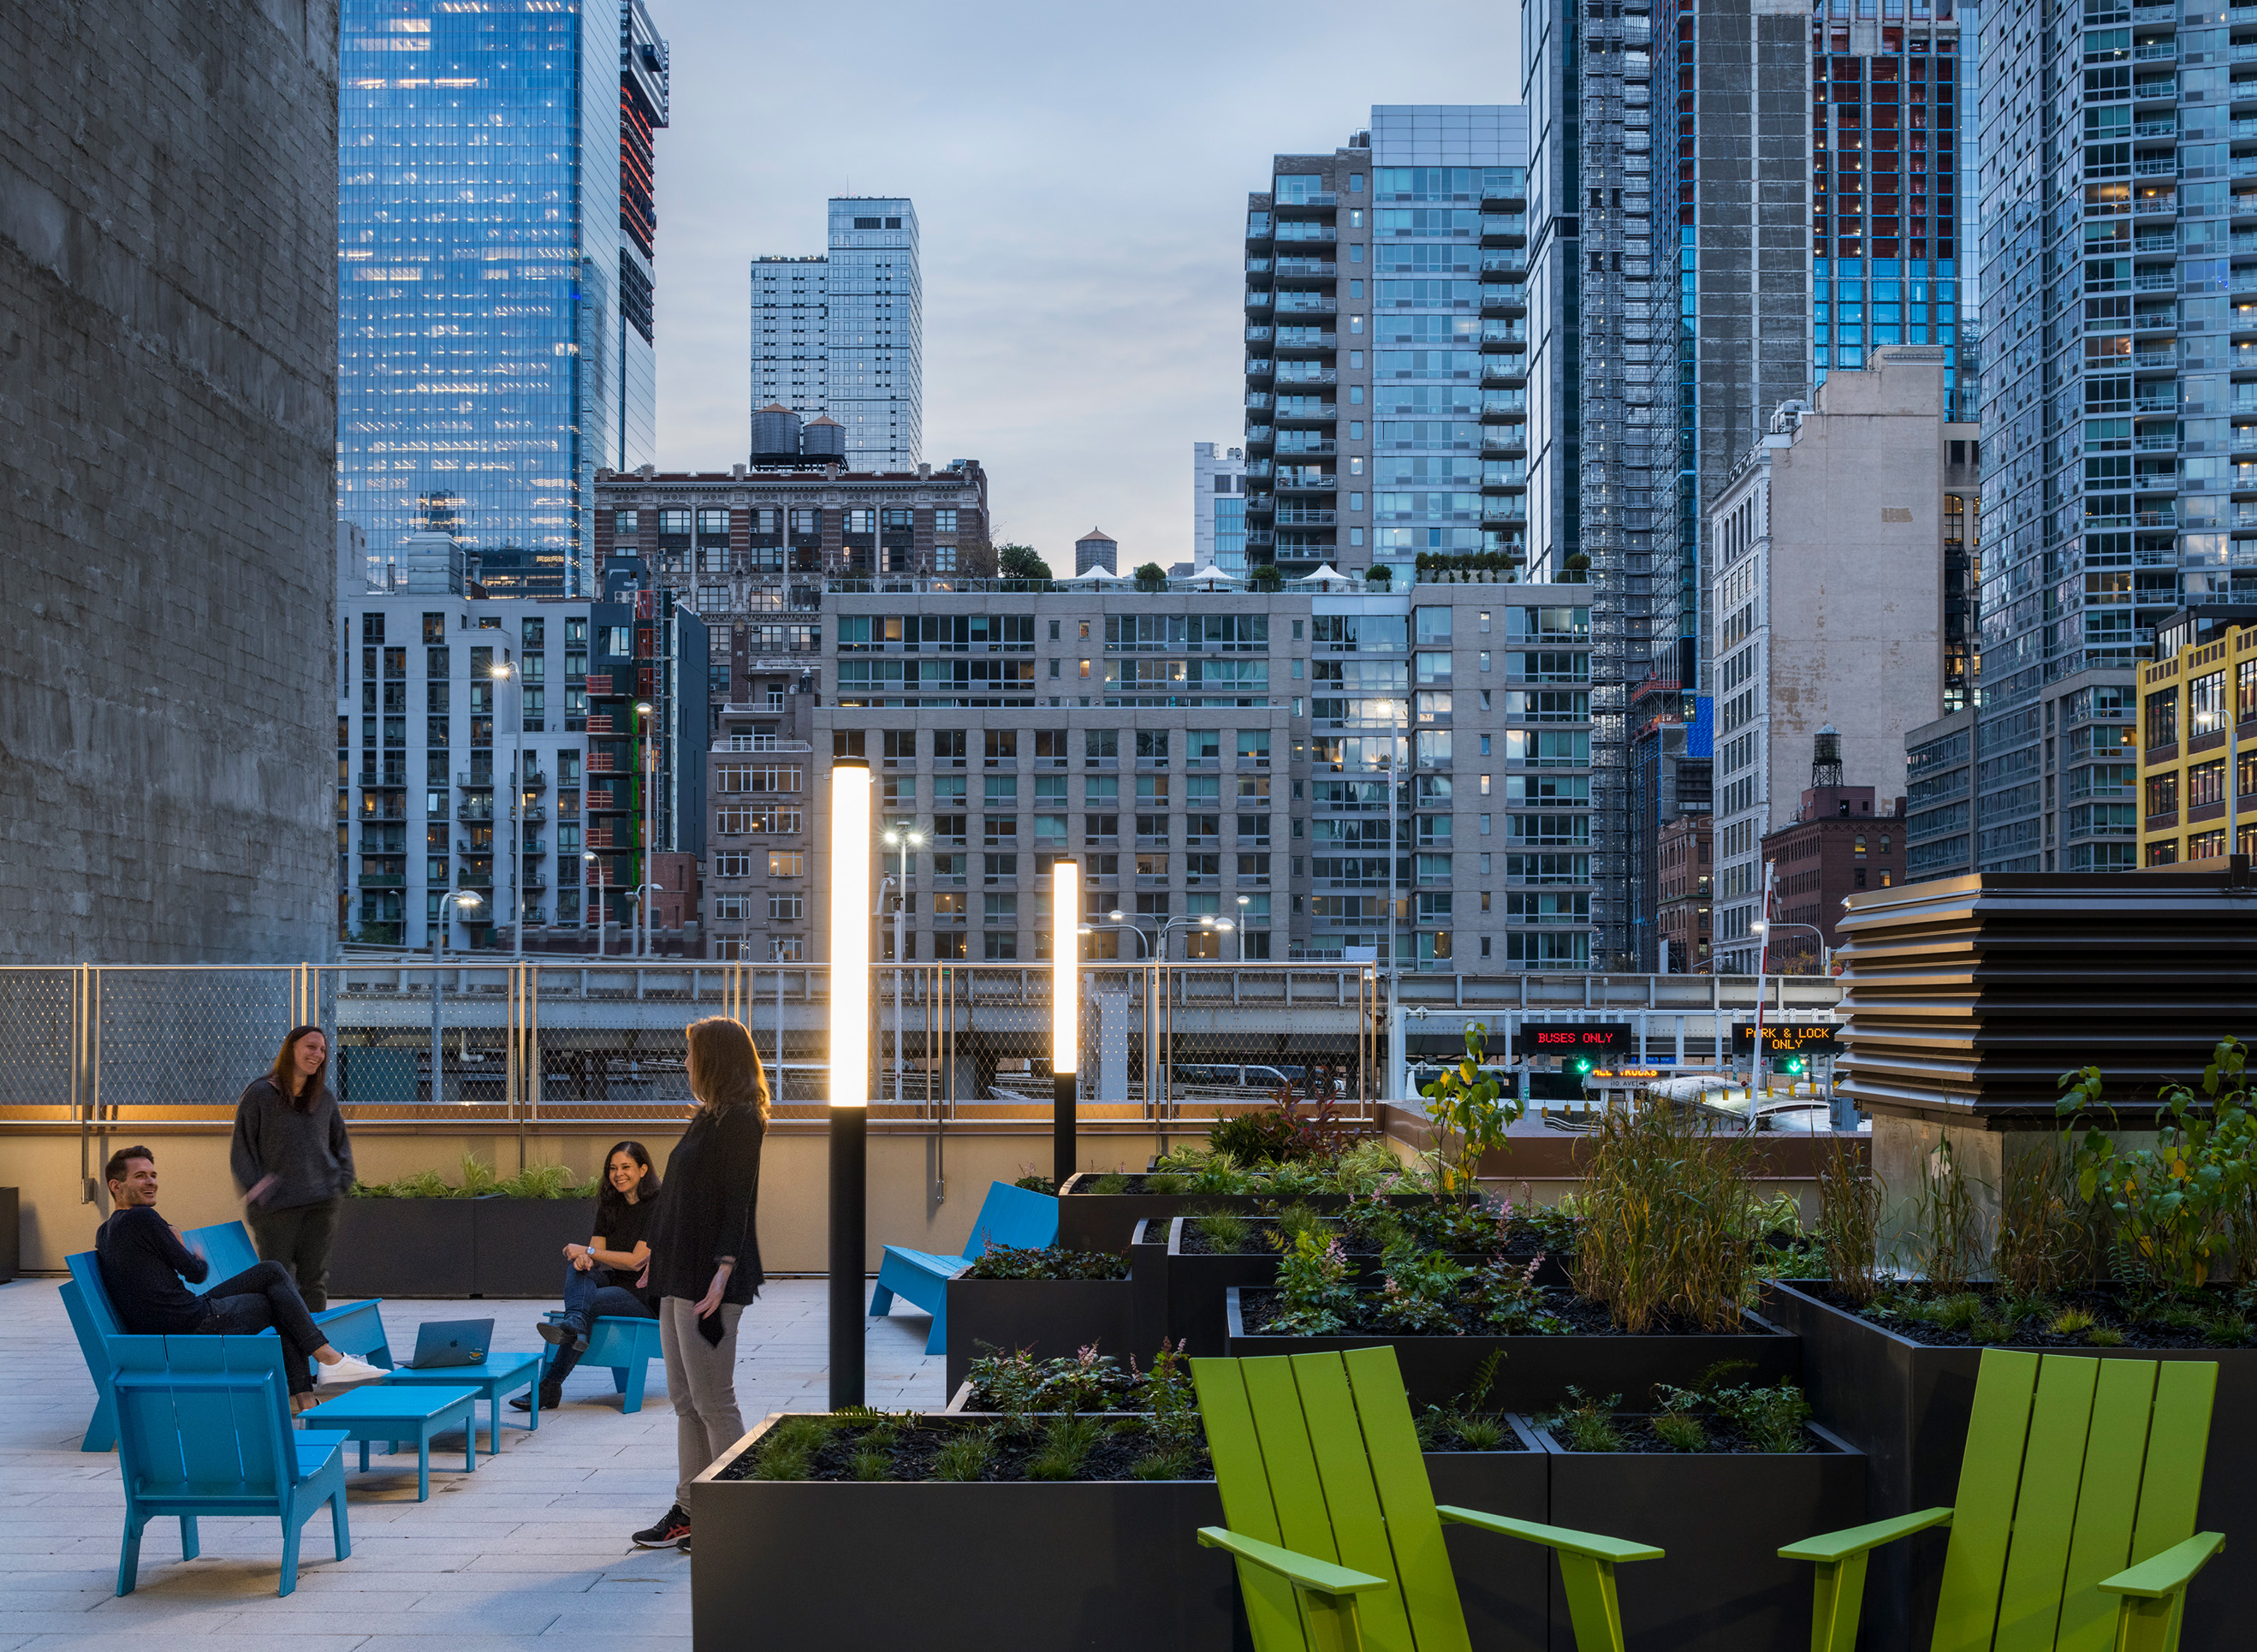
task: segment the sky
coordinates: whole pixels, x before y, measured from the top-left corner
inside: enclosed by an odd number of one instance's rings
[[[1122,568],[1191,556],[1191,443],[1242,440],[1242,221],[1246,192],[1265,188],[1273,153],[1333,152],[1382,103],[1518,102],[1518,5],[1436,0],[1412,7],[1323,3],[1198,4],[1178,0],[1113,8],[1038,4],[780,5],[731,0],[649,0],[671,50],[671,127],[657,135],[659,468],[716,471],[743,461],[749,442],[748,264],[754,256],[821,253],[831,195],[905,195],[916,202],[923,239],[924,459],[977,458],[988,472],[995,540],[1028,543],[1069,571],[1074,540],[1098,526],[1121,542]]]

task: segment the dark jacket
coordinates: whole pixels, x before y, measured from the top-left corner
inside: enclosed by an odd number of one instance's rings
[[[755,1108],[746,1106],[718,1111],[700,1108],[669,1157],[647,1236],[651,1247],[651,1289],[659,1295],[696,1301],[704,1296],[722,1257],[736,1259],[722,1300],[726,1303],[749,1304],[764,1281],[755,1232],[755,1212],[765,1123]],[[707,1320],[718,1336],[718,1315]]]
[[[143,1336],[180,1335],[195,1332],[210,1311],[209,1302],[187,1290],[181,1280],[202,1284],[210,1270],[208,1260],[189,1251],[153,1206],[137,1206],[116,1210],[96,1230],[97,1266],[114,1309],[128,1334]]]
[[[246,1088],[237,1104],[231,1152],[232,1175],[244,1195],[269,1173],[278,1179],[253,1207],[261,1212],[314,1205],[349,1192],[356,1177],[350,1138],[335,1097],[325,1085],[306,1113],[296,1110],[268,1078],[260,1077]]]

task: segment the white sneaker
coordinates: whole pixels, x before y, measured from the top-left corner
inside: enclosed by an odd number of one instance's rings
[[[323,1386],[380,1380],[389,1374],[385,1370],[351,1355],[343,1355],[336,1364],[316,1365],[317,1382]]]

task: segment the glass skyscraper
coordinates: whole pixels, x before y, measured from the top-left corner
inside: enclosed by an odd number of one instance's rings
[[[2257,82],[2235,79],[2235,63],[2257,52],[2257,31],[2242,8],[2202,12],[2114,0],[2090,0],[2080,11],[2052,13],[2032,3],[1984,7],[1979,110],[1985,167],[1981,280],[1984,294],[1982,636],[1972,826],[1978,870],[2128,869],[2136,857],[2140,808],[2129,747],[2134,658],[2178,606],[2257,599]]]
[[[918,227],[913,202],[905,198],[839,197],[828,202],[828,251],[823,257],[761,257],[751,266],[751,408],[779,405],[806,417],[825,415],[844,428],[846,463],[854,471],[906,471],[919,464],[922,449],[922,298]]]
[[[339,180],[338,514],[366,533],[372,558],[385,559],[419,526],[449,526],[471,549],[516,549],[565,575],[567,590],[590,588],[593,540],[590,501],[597,468],[629,469],[654,460],[653,131],[668,122],[668,50],[640,0],[490,0],[472,9],[396,0],[343,0]]]

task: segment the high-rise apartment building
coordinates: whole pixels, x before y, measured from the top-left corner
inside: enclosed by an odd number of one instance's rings
[[[1248,559],[1299,577],[1325,564],[1341,570],[1494,553],[1517,563],[1525,552],[1525,330],[1521,287],[1527,152],[1524,113],[1516,106],[1375,106],[1371,127],[1331,154],[1277,155],[1268,190],[1249,195],[1246,349]]]
[[[1245,466],[1244,449],[1210,443],[1193,443],[1192,564],[1195,569],[1215,564],[1241,578],[1248,572]]]
[[[775,403],[804,415],[826,415],[844,428],[845,464],[858,471],[908,471],[918,465],[922,447],[922,299],[918,224],[913,203],[906,198],[838,197],[828,202],[828,251],[820,257],[761,257],[751,265],[751,403],[756,410]]]
[[[655,440],[654,131],[668,123],[669,52],[641,0],[518,0],[471,10],[410,6],[395,0],[343,0],[339,149],[338,512],[364,528],[379,558],[441,510],[466,545],[528,551],[584,592],[592,585],[591,492],[595,470],[647,463]]]
[[[2257,365],[2238,335],[2257,336],[2257,194],[2240,105],[2257,92],[2232,66],[2257,39],[2238,11],[2201,14],[2097,0],[2081,13],[2054,18],[2030,5],[1985,7],[1980,104],[1987,185],[1982,278],[1986,307],[1982,654],[1973,854],[1979,870],[2118,870],[2137,860],[2135,805],[2112,784],[2123,763],[2112,741],[2133,702],[2134,660],[2176,608],[2257,597]],[[2078,774],[2069,756],[2092,757],[2097,741],[2112,762]]]

